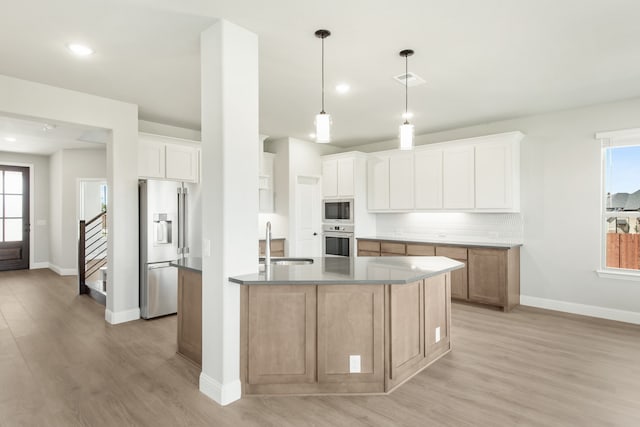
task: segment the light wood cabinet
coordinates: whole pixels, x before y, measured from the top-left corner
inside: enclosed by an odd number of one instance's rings
[[[322,161],[322,175],[323,179],[322,186],[323,197],[354,197],[354,158],[331,158]]]
[[[438,357],[450,349],[450,315],[451,307],[450,303],[451,299],[450,288],[450,274],[427,278],[424,282],[424,296],[425,314],[424,318],[425,326],[425,350],[427,359],[432,360]]]
[[[178,289],[177,332],[178,352],[199,365],[202,363],[202,274],[186,269],[180,268],[178,271]]]
[[[391,351],[389,374],[392,384],[397,384],[412,374],[415,370],[415,366],[422,362],[425,357],[424,336],[424,289],[423,280],[405,285],[390,285],[389,290],[390,335]]]
[[[358,240],[357,246],[358,248],[358,256],[380,256],[380,241]]]
[[[435,252],[437,256],[444,256],[455,260],[464,263],[465,267],[451,272],[451,281],[450,285],[452,298],[467,300],[468,298],[468,269],[467,260],[468,256],[467,252],[467,248],[456,247],[438,246]]]
[[[435,256],[435,246],[429,244],[413,243],[406,243],[406,256]]]
[[[253,286],[248,288],[248,319],[247,323],[248,347],[248,363],[247,380],[249,384],[283,384],[314,383],[316,372],[316,286],[275,286]]]
[[[443,207],[446,209],[473,209],[475,205],[474,182],[475,182],[474,167],[474,146],[458,146],[450,148],[443,149]]]
[[[414,152],[414,177],[415,209],[443,209],[443,149],[421,149]]]
[[[378,286],[330,285],[332,286],[318,286],[318,383],[361,383],[375,383],[369,391],[383,391],[384,367],[384,287]]]
[[[395,153],[389,157],[389,209],[394,210],[410,210],[414,208],[414,167],[413,152],[407,153],[404,152],[400,153]]]
[[[285,257],[285,239],[272,239],[270,249],[271,247],[271,256],[276,257]],[[259,240],[259,256],[264,256],[265,254],[266,240]]]
[[[402,256],[406,255],[406,247],[405,243],[395,242],[390,242],[382,241],[380,245],[381,256]]]

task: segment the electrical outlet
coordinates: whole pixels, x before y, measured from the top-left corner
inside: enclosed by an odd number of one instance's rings
[[[435,343],[438,343],[440,341],[441,337],[440,331],[440,327],[436,327],[435,330]]]
[[[349,358],[349,372],[352,373],[360,373],[361,371],[361,356],[359,355],[350,355]]]

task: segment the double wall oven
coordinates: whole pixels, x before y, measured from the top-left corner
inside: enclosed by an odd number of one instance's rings
[[[353,199],[344,199],[340,200],[323,200],[323,255],[330,257],[332,256],[349,257],[353,256],[354,248],[354,206]]]

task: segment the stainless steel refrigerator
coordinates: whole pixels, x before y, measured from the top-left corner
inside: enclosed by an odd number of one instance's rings
[[[141,316],[144,320],[177,312],[177,269],[169,265],[170,261],[189,256],[199,256],[200,238],[199,185],[168,181],[143,180],[139,182],[140,278],[140,304]]]

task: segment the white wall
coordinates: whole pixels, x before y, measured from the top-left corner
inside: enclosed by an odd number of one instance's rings
[[[61,150],[51,156],[50,202],[51,206],[51,214],[50,221],[53,232],[51,236],[50,267],[59,274],[66,275],[77,275],[77,248],[78,226],[79,184],[79,178],[106,178],[106,150]]]
[[[30,261],[35,268],[44,267],[48,266],[49,256],[49,160],[48,156],[4,152],[0,152],[0,164],[8,164],[33,165],[33,170],[34,182],[30,182],[33,193],[33,206],[30,207],[33,215],[34,221],[31,225],[31,232],[33,236],[33,247],[30,249],[32,254]]]
[[[518,130],[525,133],[521,153],[521,216],[524,244],[521,254],[521,290],[524,303],[630,321],[640,322],[640,282],[599,278],[594,271],[600,267],[601,236],[600,231],[601,143],[594,138],[595,132],[640,127],[640,98],[625,101],[491,123],[416,137],[417,145],[455,139]],[[396,147],[397,141],[384,142],[351,148],[363,151],[376,151]],[[398,227],[406,229],[411,217],[398,215],[394,219]],[[389,219],[378,213],[378,224],[383,228],[390,228]],[[496,221],[491,226],[498,232],[509,230]],[[414,227],[429,228],[428,224],[422,223]]]
[[[138,120],[139,131],[141,132],[189,140],[200,142],[201,140],[201,132],[198,130],[190,129],[168,125],[160,123],[142,120]]]
[[[85,181],[81,180],[80,185],[81,208],[78,217],[79,220],[85,220],[87,221],[95,217],[102,212],[101,189],[101,185],[106,185],[106,181],[94,180],[87,180]]]
[[[84,125],[112,130],[112,140],[107,143],[107,177],[109,189],[109,209],[111,213],[108,217],[109,239],[109,267],[107,289],[107,308],[105,312],[105,319],[111,323],[119,323],[139,318],[138,285],[138,271],[137,264],[138,248],[137,239],[132,241],[131,236],[138,236],[137,175],[137,154],[138,113],[135,105],[51,86],[0,75],[0,113]]]

